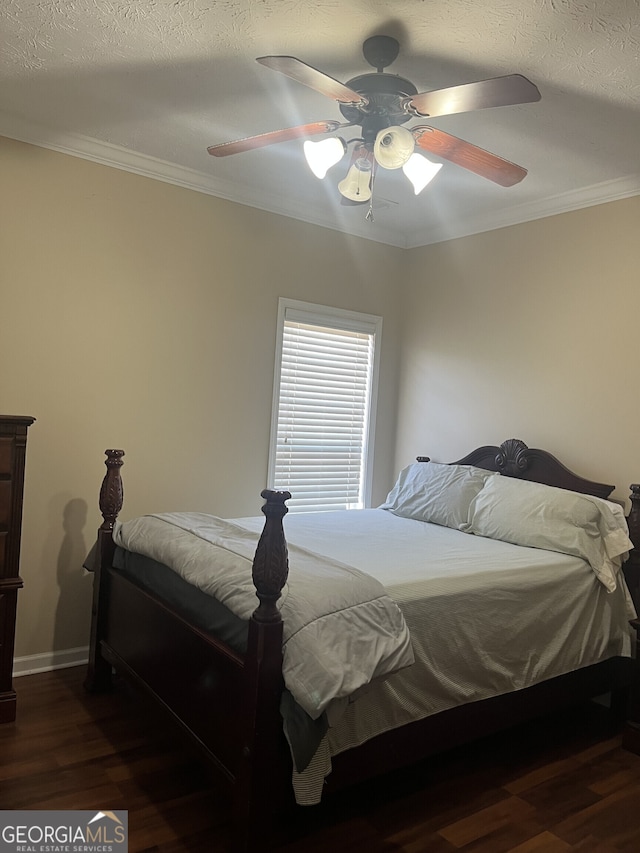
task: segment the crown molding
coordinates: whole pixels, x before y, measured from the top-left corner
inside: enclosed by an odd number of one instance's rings
[[[75,133],[59,132],[5,113],[0,113],[0,135],[107,166],[209,195],[236,203],[365,239],[405,249],[411,249],[498,229],[633,196],[640,194],[640,176],[636,175],[600,183],[578,190],[556,195],[539,202],[528,203],[497,211],[484,211],[481,216],[460,221],[453,227],[422,228],[398,238],[385,228],[378,228],[363,219],[355,221],[338,212],[338,218],[329,218],[314,211],[301,202],[288,200],[286,207],[275,198],[256,191],[251,192],[228,181],[119,146]]]
[[[606,203],[640,195],[640,175],[634,175],[599,183],[584,188],[555,195],[538,202],[532,202],[497,211],[484,211],[481,217],[471,217],[451,228],[442,227],[434,229],[427,235],[423,232],[414,232],[407,240],[405,248],[415,248],[499,229]]]

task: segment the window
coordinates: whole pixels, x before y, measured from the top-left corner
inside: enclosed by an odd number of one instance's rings
[[[367,505],[370,495],[373,427],[377,382],[377,370],[382,318],[284,299],[280,299],[269,470],[271,488],[290,490],[293,498],[287,503],[291,511],[331,510],[361,508]]]

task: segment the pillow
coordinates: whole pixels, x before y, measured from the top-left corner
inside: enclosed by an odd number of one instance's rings
[[[490,479],[472,501],[469,512],[469,523],[464,529],[468,532],[525,546],[555,551],[579,557],[587,561],[598,578],[610,592],[616,589],[617,583],[616,577],[622,561],[633,547],[622,508],[617,504],[591,496],[536,483],[499,476]]]
[[[437,524],[461,530],[467,524],[470,503],[482,488],[487,479],[496,476],[493,472],[467,465],[452,465],[430,462],[412,463],[402,470],[394,487],[380,508],[387,509],[399,516]]]

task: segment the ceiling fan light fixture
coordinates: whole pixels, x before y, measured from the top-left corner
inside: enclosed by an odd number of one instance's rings
[[[414,153],[402,167],[404,173],[411,182],[413,186],[415,195],[418,195],[436,175],[442,167],[442,163],[435,163],[418,153]]]
[[[390,170],[401,168],[410,158],[414,152],[415,146],[415,140],[413,134],[407,129],[400,126],[393,126],[379,130],[374,143],[374,156],[379,165]]]
[[[359,157],[351,166],[345,178],[338,183],[338,189],[343,197],[355,202],[365,202],[371,199],[372,193],[371,187],[372,169],[371,161],[364,157]]]
[[[311,170],[318,178],[322,179],[326,176],[327,170],[340,161],[346,152],[346,144],[342,138],[338,137],[332,137],[318,142],[314,142],[310,140],[305,141],[303,147],[306,160]]]
[[[523,180],[528,170],[471,143],[426,125],[404,128],[405,123],[415,118],[443,116],[511,105],[527,104],[540,100],[540,93],[535,84],[518,73],[421,92],[412,81],[385,70],[399,55],[398,39],[382,34],[368,37],[363,44],[363,57],[376,71],[358,75],[344,83],[293,56],[277,55],[256,58],[260,64],[299,83],[336,102],[345,121],[323,120],[267,132],[210,146],[207,151],[218,158],[297,139],[308,140],[321,134],[325,135],[321,142],[306,141],[304,145],[305,156],[312,171],[320,179],[325,178],[329,169],[344,157],[348,144],[356,142],[345,178],[339,183],[342,205],[358,205],[366,192],[374,193],[378,165],[391,171],[403,168],[417,196],[441,167],[416,156],[418,150],[425,151],[503,187],[511,187]],[[360,134],[347,142],[339,137],[327,138],[347,127],[360,127]],[[361,156],[371,165],[369,181],[364,170],[352,167]],[[365,218],[373,220],[371,206]]]

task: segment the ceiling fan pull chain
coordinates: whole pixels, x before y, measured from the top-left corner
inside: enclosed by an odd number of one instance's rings
[[[373,205],[375,185],[377,173],[377,164],[374,158],[372,165],[371,188],[371,194],[369,207],[365,217],[366,221],[373,223],[374,221],[374,216]]]

